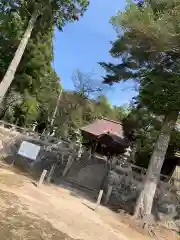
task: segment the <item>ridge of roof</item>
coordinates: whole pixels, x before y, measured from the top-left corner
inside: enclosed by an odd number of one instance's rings
[[[102,119],[107,121],[111,122],[122,125],[122,123],[121,122],[110,119],[103,117],[101,117],[100,120]]]

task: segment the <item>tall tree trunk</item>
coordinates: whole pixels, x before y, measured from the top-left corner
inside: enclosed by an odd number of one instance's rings
[[[158,182],[159,182],[162,165],[163,165],[166,152],[169,144],[171,133],[176,123],[178,115],[178,112],[173,112],[171,113],[165,117],[159,136],[157,141],[156,142],[151,158],[147,173],[145,179],[143,189],[141,192],[135,208],[135,217],[138,218],[142,218],[147,222],[151,216],[151,212],[154,198]]]
[[[63,90],[61,87],[60,92],[61,93],[59,93],[56,105],[55,109],[53,113],[53,116],[51,120],[50,125],[52,127],[56,118],[57,112],[58,112],[59,102],[61,98]]]
[[[9,88],[14,78],[16,71],[21,60],[27,45],[29,40],[31,36],[32,31],[36,22],[37,18],[39,14],[39,11],[35,10],[30,19],[26,30],[22,39],[17,49],[13,59],[10,64],[6,73],[1,83],[0,84],[0,104],[1,104],[3,99]]]

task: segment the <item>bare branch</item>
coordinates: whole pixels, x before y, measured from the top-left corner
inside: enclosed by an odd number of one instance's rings
[[[84,73],[79,70],[75,70],[77,71],[73,74],[72,79],[74,86],[76,92],[81,94],[82,95],[87,98],[96,96],[98,93],[98,96],[101,92],[101,95],[103,90],[104,92],[105,87],[100,80],[98,80],[94,79],[93,73]]]

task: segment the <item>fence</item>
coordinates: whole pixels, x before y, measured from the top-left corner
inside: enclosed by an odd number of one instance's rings
[[[57,138],[53,136],[51,136],[46,133],[41,134],[36,132],[29,128],[25,128],[17,126],[18,125],[11,124],[7,122],[3,121],[0,121],[0,127],[3,127],[12,131],[17,131],[17,132],[27,136],[30,137],[43,141],[47,142],[48,143],[55,143],[60,142],[60,140],[62,141],[70,144],[72,142],[66,138],[67,139],[63,138]]]

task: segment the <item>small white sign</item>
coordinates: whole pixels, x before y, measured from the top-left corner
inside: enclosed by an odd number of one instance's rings
[[[35,144],[24,141],[23,141],[19,149],[18,154],[24,157],[26,157],[32,160],[36,160],[37,156],[38,155],[40,150],[40,146],[36,145]]]

